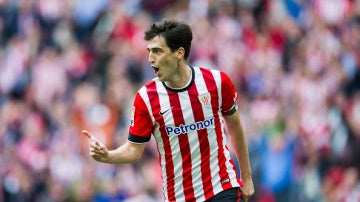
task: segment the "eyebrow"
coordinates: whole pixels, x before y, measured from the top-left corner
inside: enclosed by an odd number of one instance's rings
[[[148,52],[149,51],[154,50],[164,50],[162,48],[158,47],[153,47],[151,48],[147,47]]]

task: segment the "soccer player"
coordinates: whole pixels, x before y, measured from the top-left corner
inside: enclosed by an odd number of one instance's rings
[[[129,128],[128,141],[116,149],[109,150],[96,140],[90,144],[90,156],[98,162],[123,164],[137,161],[141,156],[147,143],[153,135],[157,143],[160,164],[162,169],[163,189],[165,201],[192,201],[231,202],[240,201],[241,197],[245,202],[254,194],[254,190],[246,140],[237,109],[237,94],[233,84],[227,75],[223,72],[202,67],[192,67],[187,64],[192,38],[192,31],[189,25],[179,21],[165,19],[152,25],[145,33],[145,39],[148,43],[147,47],[149,63],[154,70],[156,77],[138,90],[133,104],[131,122]],[[241,169],[239,178],[226,142],[225,130],[228,132],[235,153]],[[85,135],[92,136],[86,131],[82,131]]]

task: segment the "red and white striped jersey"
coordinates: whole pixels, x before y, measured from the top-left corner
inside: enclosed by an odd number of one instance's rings
[[[144,143],[149,141],[152,133],[156,140],[159,154],[159,162],[161,166],[165,201],[203,201],[226,189],[240,186],[241,182],[238,177],[226,143],[226,138],[224,132],[224,126],[223,115],[234,113],[236,109],[237,94],[233,84],[225,73],[217,70],[212,70],[200,67],[192,67],[192,77],[190,83],[183,89],[174,89],[170,88],[156,78],[145,85],[138,91],[134,102],[128,140],[135,143]]]

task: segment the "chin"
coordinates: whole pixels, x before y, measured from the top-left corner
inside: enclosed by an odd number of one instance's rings
[[[162,77],[158,74],[155,76],[157,77],[159,81],[163,82],[164,81],[164,77]]]

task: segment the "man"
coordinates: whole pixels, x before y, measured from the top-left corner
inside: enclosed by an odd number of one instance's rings
[[[115,150],[109,150],[96,140],[90,144],[90,155],[97,161],[107,163],[131,163],[137,161],[141,156],[145,147],[145,143],[149,141],[152,135],[156,139],[162,171],[163,187],[165,201],[216,201],[227,202],[240,201],[240,196],[246,201],[253,195],[254,191],[246,141],[237,109],[237,93],[231,81],[225,73],[200,67],[191,67],[187,64],[192,38],[191,28],[186,24],[178,21],[166,19],[154,24],[145,33],[145,40],[148,41],[149,62],[155,73],[156,77],[141,88],[136,95],[132,111],[132,117],[129,129],[128,141]],[[225,124],[241,168],[241,176],[239,179],[235,167],[226,143]],[[87,131],[82,131],[86,135],[90,135]]]

